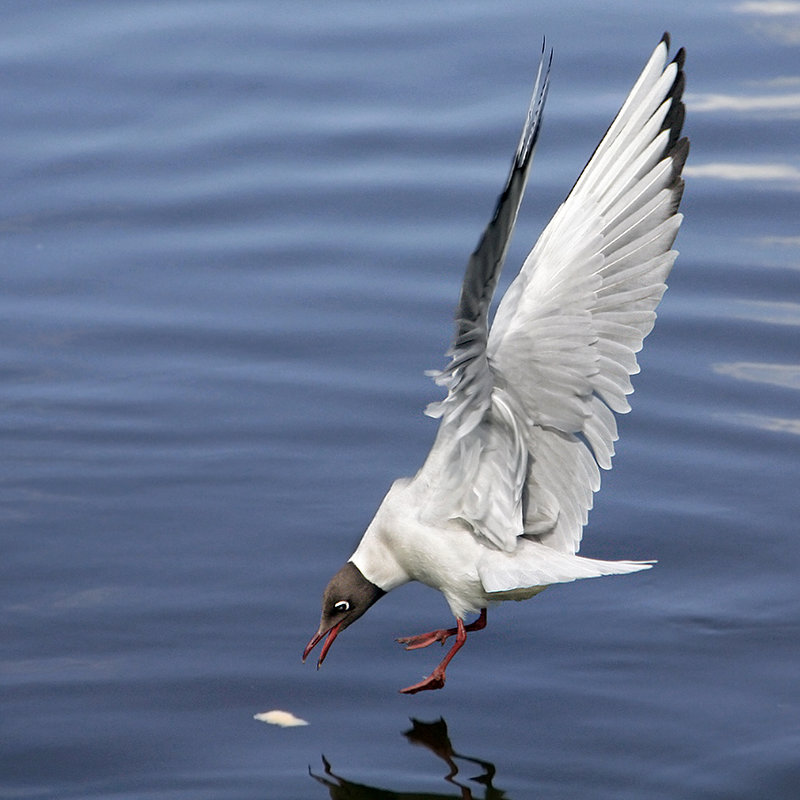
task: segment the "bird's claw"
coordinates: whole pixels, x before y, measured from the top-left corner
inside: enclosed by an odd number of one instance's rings
[[[443,645],[448,637],[452,635],[455,631],[442,629],[419,635],[396,638],[397,642],[404,645],[406,650],[412,650],[426,647],[438,641]]]
[[[437,690],[443,688],[445,684],[445,676],[444,672],[437,669],[429,676],[418,683],[400,690],[400,693],[409,694],[414,694],[421,691],[428,690]]]

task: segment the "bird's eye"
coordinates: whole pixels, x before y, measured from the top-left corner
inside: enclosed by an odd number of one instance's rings
[[[334,610],[341,613],[350,610],[350,604],[347,600],[342,600],[334,604]]]

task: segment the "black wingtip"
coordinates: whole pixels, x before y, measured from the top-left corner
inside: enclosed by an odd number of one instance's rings
[[[682,171],[689,153],[690,145],[688,137],[682,137],[675,145],[669,153],[672,160],[672,172],[674,176],[669,188],[672,190],[672,204],[673,214],[678,212],[684,189],[684,181],[682,177]]]
[[[685,61],[685,51],[682,47],[673,59],[677,69],[676,75],[667,97],[673,101],[662,125],[662,130],[669,130],[670,134],[668,142],[665,148],[665,153],[670,154],[675,147],[681,134],[685,116],[685,107],[682,101],[686,81],[683,69]]]
[[[687,136],[679,139],[671,151],[670,156],[673,161],[673,169],[676,175],[680,174],[682,171],[688,156],[690,148],[690,142]]]
[[[543,36],[542,43],[541,60],[543,61],[547,52],[547,43],[546,36]],[[551,46],[549,50],[549,54],[547,57],[547,70],[549,70],[552,65],[554,49]]]
[[[669,32],[665,30],[660,41],[664,43],[669,51],[671,44],[671,37]]]

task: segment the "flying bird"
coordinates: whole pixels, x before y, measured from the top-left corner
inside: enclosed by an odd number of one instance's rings
[[[530,599],[551,584],[605,575],[630,573],[649,568],[654,562],[597,560],[577,555],[594,492],[600,488],[600,468],[609,469],[618,433],[614,414],[629,412],[630,376],[639,371],[636,355],[654,324],[655,312],[677,253],[671,249],[683,217],[678,211],[683,188],[681,172],[688,153],[688,139],[680,137],[684,116],[684,49],[669,60],[669,35],[665,33],[595,152],[525,260],[489,322],[490,306],[522,199],[541,125],[553,53],[543,50],[531,103],[506,184],[489,223],[468,262],[456,314],[456,331],[447,367],[433,376],[448,393],[425,411],[440,421],[434,444],[416,476],[395,480],[356,549],[324,589],[320,626],[304,650],[303,661],[325,636],[317,666],[321,666],[335,638],[389,591],[414,580],[441,591],[456,619],[455,627],[397,639],[412,650],[456,636],[450,651],[427,678],[400,691],[410,694],[444,687],[446,667],[471,632],[485,627],[488,607],[499,601]]]

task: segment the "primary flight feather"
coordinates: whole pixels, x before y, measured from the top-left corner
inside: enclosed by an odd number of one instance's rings
[[[398,639],[412,650],[456,635],[453,647],[429,677],[400,691],[411,693],[444,686],[446,666],[471,632],[485,626],[487,606],[497,601],[528,599],[553,583],[647,569],[652,562],[604,561],[576,555],[602,469],[610,469],[617,433],[615,414],[630,411],[626,396],[633,391],[629,376],[639,371],[636,355],[654,324],[656,310],[677,252],[671,249],[683,216],[677,212],[683,188],[681,173],[688,151],[688,140],[680,137],[683,122],[684,50],[669,61],[669,36],[665,34],[564,203],[558,208],[501,301],[490,327],[489,309],[521,203],[541,125],[553,53],[543,52],[531,103],[508,178],[492,218],[468,263],[456,314],[456,332],[447,367],[434,375],[448,395],[425,412],[441,420],[433,448],[415,477],[395,480],[352,556],[324,589],[320,627],[305,649],[303,660],[324,636],[318,667],[337,635],[388,591],[414,579],[442,591],[456,619],[456,627]],[[479,618],[465,626],[465,616],[479,612]]]

